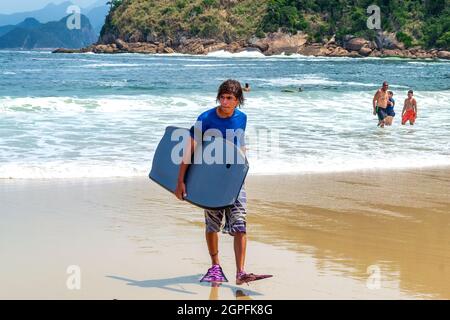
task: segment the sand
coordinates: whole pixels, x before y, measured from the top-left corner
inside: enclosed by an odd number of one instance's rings
[[[199,279],[210,265],[205,242],[202,210],[177,200],[163,189],[145,178],[112,179],[30,180],[0,180],[1,219],[0,224],[0,299],[291,299],[450,299],[450,168],[397,171],[367,171],[347,173],[270,176],[250,176],[245,183],[249,199],[247,271],[274,274],[273,278],[240,287],[233,282],[235,270],[231,236],[221,235],[220,252],[223,268],[231,282],[216,287],[199,283]],[[66,286],[75,275],[67,272],[69,266],[80,267],[79,289]]]

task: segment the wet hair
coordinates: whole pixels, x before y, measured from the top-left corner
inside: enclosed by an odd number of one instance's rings
[[[231,94],[235,96],[238,100],[239,102],[239,106],[243,105],[244,103],[244,97],[242,88],[240,82],[235,80],[229,79],[225,81],[219,86],[219,87],[216,99],[216,102],[219,102],[221,94]]]
[[[408,93],[409,95],[409,93],[413,94],[413,90],[409,90]]]
[[[392,91],[388,91],[388,95],[389,94],[393,95],[394,93]]]
[[[385,80],[383,83],[383,86],[387,86],[388,84],[387,80],[386,82]]]
[[[245,83],[245,87],[248,88],[249,86],[249,84],[247,83]]]

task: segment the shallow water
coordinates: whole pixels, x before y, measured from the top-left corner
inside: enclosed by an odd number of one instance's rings
[[[190,126],[201,112],[215,106],[216,89],[224,79],[233,78],[250,84],[252,89],[242,110],[248,114],[247,138],[249,146],[250,174],[348,171],[358,169],[423,167],[450,164],[450,63],[445,61],[382,59],[319,58],[296,56],[261,57],[254,55],[216,53],[210,56],[124,54],[120,55],[68,54],[52,54],[48,52],[26,52],[0,51],[0,178],[54,178],[136,176],[146,175],[150,167],[153,153],[167,125]],[[377,129],[377,119],[372,114],[372,96],[383,80],[388,80],[395,95],[397,116],[393,128]],[[408,88],[414,89],[419,109],[419,117],[414,127],[400,125],[399,115]],[[295,90],[302,86],[303,92],[281,92],[286,89]]]

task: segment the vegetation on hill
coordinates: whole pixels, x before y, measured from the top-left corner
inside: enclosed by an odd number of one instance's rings
[[[181,36],[211,38],[227,42],[239,40],[247,40],[254,36],[262,37],[269,32],[282,31],[290,33],[302,31],[308,34],[311,42],[323,42],[335,35],[338,42],[346,35],[360,36],[372,41],[376,36],[376,31],[367,28],[367,8],[374,4],[381,8],[381,25],[383,31],[394,33],[399,41],[403,42],[406,47],[417,46],[428,48],[450,49],[450,0],[110,0],[111,10],[101,34],[107,34],[127,40],[133,35],[143,42],[148,38],[173,39]]]
[[[266,11],[267,0],[187,0],[115,0],[112,5],[112,10],[101,33],[111,33],[120,38],[127,38],[134,34],[142,34],[145,39],[147,35],[154,34],[159,37],[172,39],[178,36],[212,38],[222,40],[227,42],[246,38],[250,35],[256,33],[261,21],[261,17]]]
[[[371,40],[375,37],[376,33],[367,27],[367,8],[374,4],[380,7],[381,26],[383,31],[395,33],[398,40],[402,42],[408,47],[417,45],[429,48],[433,47],[450,48],[450,0],[308,0],[269,0],[266,14],[262,22],[262,30],[267,31],[274,31],[280,28],[290,32],[301,30],[309,34],[313,40],[319,42],[326,38],[336,34],[338,40],[348,34],[362,37]]]

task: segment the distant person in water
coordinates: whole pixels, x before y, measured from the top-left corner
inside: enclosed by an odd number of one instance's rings
[[[284,92],[293,93],[299,92],[303,92],[303,88],[301,87],[299,87],[298,90],[292,89],[283,89],[280,91]]]
[[[386,125],[391,126],[393,122],[395,115],[394,109],[395,105],[395,101],[393,98],[394,93],[392,91],[388,91],[388,99],[387,106],[386,110],[387,116],[385,120]]]
[[[245,83],[245,85],[243,89],[241,89],[245,92],[250,92],[251,88],[250,90],[250,87],[248,83]]]
[[[405,125],[409,120],[410,125],[414,125],[417,117],[417,102],[413,96],[414,92],[411,90],[408,91],[408,96],[404,103],[404,107],[402,111],[402,125]]]
[[[387,82],[385,81],[380,89],[378,89],[373,99],[373,115],[378,115],[378,121],[379,119],[378,126],[379,126],[383,128],[384,127],[386,123],[387,111],[386,109],[388,105],[389,96],[388,95],[388,88],[389,86]]]

